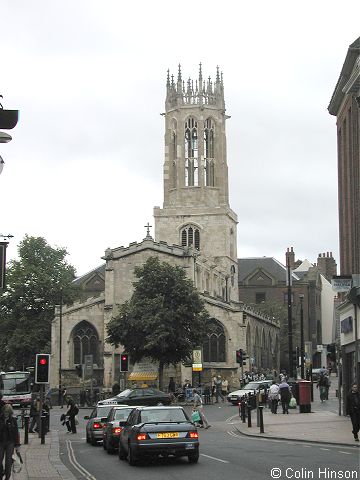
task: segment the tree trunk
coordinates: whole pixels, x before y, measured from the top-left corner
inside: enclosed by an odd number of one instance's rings
[[[164,364],[161,360],[159,363],[159,390],[162,391],[163,391],[163,380]]]

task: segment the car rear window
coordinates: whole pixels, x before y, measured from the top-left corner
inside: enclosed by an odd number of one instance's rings
[[[110,404],[110,405],[103,406],[99,406],[97,407],[96,416],[99,417],[107,417],[110,411],[113,407],[114,406]]]
[[[183,422],[188,421],[183,410],[181,409],[153,409],[155,410],[148,409],[150,410],[145,410],[141,412],[140,418],[141,422],[147,423],[147,422],[151,423],[158,422]]]
[[[127,420],[127,419],[129,415],[132,410],[131,407],[130,409],[126,409],[116,410],[115,413],[115,420]]]

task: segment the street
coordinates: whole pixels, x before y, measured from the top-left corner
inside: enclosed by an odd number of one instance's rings
[[[199,429],[200,439],[200,459],[198,465],[190,465],[186,458],[176,459],[161,459],[141,463],[135,467],[129,466],[127,462],[120,461],[117,455],[109,455],[104,451],[101,443],[94,447],[86,443],[84,415],[90,414],[90,409],[81,409],[78,416],[80,424],[76,435],[67,435],[64,427],[60,426],[59,419],[62,411],[56,407],[52,411],[52,429],[58,429],[60,436],[60,458],[78,479],[99,480],[117,479],[120,475],[128,479],[149,479],[170,478],[177,479],[201,477],[209,480],[223,478],[230,480],[241,478],[247,479],[286,478],[359,478],[359,449],[353,447],[316,444],[253,438],[242,435],[234,427],[233,422],[238,420],[238,409],[228,403],[205,406],[205,412],[212,426],[209,430]],[[335,408],[330,401],[327,408]]]

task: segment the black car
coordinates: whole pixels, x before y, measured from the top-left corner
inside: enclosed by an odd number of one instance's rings
[[[103,437],[103,448],[110,454],[114,452],[118,448],[120,432],[125,424],[129,415],[134,407],[126,405],[117,405],[112,407],[106,421],[103,425],[103,429],[102,433]]]
[[[129,464],[133,466],[142,458],[159,456],[166,457],[170,456],[179,457],[187,456],[190,463],[197,463],[199,458],[199,440],[197,430],[182,407],[178,406],[161,406],[159,407],[140,407],[134,408],[120,434],[119,443],[119,459],[122,460],[128,459]]]
[[[164,392],[149,387],[147,388],[141,388],[127,389],[122,392],[115,397],[110,398],[106,400],[99,401],[97,405],[103,405],[116,402],[119,404],[130,405],[170,405],[172,399],[170,395]]]

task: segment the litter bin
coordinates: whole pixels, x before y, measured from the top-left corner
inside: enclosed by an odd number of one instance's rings
[[[310,381],[305,380],[301,380],[298,382],[299,388],[299,413],[311,413],[311,390],[312,382]]]

